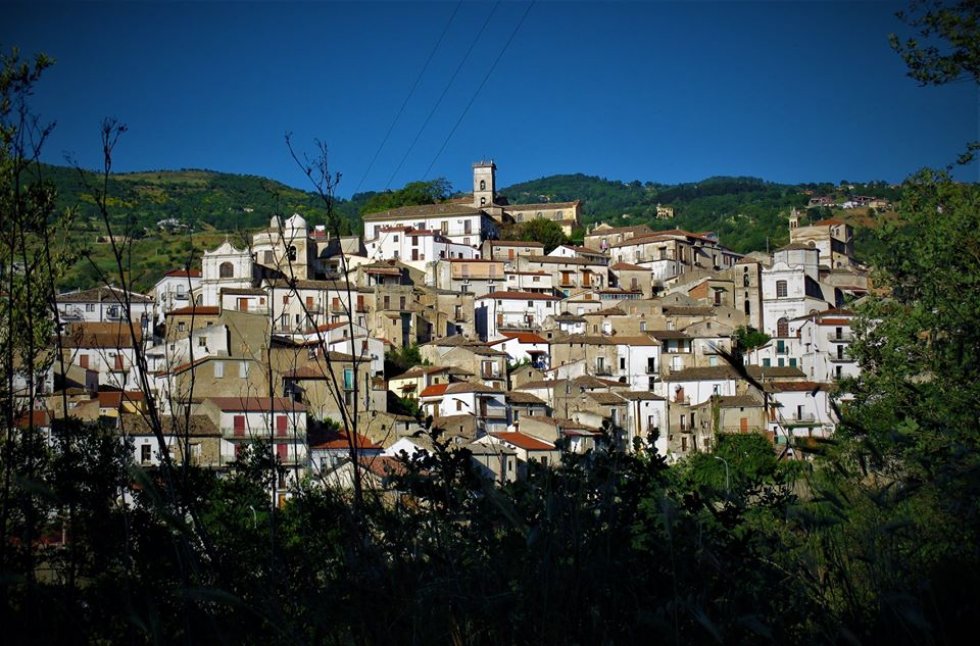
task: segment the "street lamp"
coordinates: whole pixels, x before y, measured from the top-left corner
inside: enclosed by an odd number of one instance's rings
[[[719,456],[715,455],[713,458],[720,461],[724,464],[725,469],[726,481],[726,498],[730,498],[730,476],[729,465],[727,461],[723,458]]]

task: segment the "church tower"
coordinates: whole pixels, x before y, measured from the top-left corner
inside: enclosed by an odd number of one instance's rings
[[[495,175],[496,167],[493,161],[480,161],[473,164],[473,206],[477,208],[486,208],[494,204],[496,195],[495,180]]]

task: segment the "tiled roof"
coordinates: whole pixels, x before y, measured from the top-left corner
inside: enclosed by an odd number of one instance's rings
[[[483,214],[481,210],[473,207],[450,203],[442,203],[426,205],[408,206],[375,213],[367,214],[362,217],[364,222],[369,222],[400,219],[414,217],[441,217],[455,215],[478,215]]]
[[[810,381],[798,381],[796,382],[773,382],[770,384],[766,384],[767,389],[777,392],[809,392],[829,390],[829,385],[827,384]]]
[[[518,432],[503,432],[499,433],[491,433],[490,435],[495,438],[521,449],[533,451],[550,451],[555,450],[555,446],[552,444],[528,435]]]
[[[133,348],[133,334],[137,343],[141,342],[143,335],[139,322],[131,324],[127,322],[80,322],[71,324],[69,330],[62,338],[62,347],[67,348],[87,348],[114,349]]]
[[[79,291],[60,294],[56,297],[58,303],[81,303],[106,302],[120,304],[125,304],[127,300],[127,295],[125,291],[114,287],[100,286],[100,287]],[[153,298],[130,291],[128,301],[133,304],[152,303]]]
[[[610,269],[616,271],[637,271],[648,272],[651,270],[647,267],[644,267],[639,265],[622,262],[618,262],[610,266]]]
[[[543,344],[548,341],[536,334],[529,332],[507,332],[505,331],[500,333],[509,339],[516,339],[520,343],[535,344],[539,343]]]
[[[171,277],[188,277],[195,278],[201,276],[201,271],[197,269],[192,269],[188,270],[182,269],[175,269],[166,272],[164,276]]]
[[[765,367],[754,365],[746,366],[748,374],[757,380],[764,376],[766,379],[781,378],[793,379],[798,378],[803,378],[807,375],[800,369],[795,367],[783,366],[784,367],[777,366]]]
[[[427,387],[420,392],[419,397],[435,397],[444,395],[449,384],[434,384]]]
[[[486,242],[491,247],[497,246],[512,247],[521,247],[525,246],[530,247],[544,247],[543,243],[535,241],[522,241],[500,240],[494,240]]]
[[[182,315],[191,316],[214,316],[220,314],[220,308],[216,306],[204,306],[198,305],[179,308],[166,313],[166,316],[178,316]]]
[[[572,208],[582,203],[577,200],[576,201],[566,202],[552,202],[540,203],[518,204],[510,204],[505,207],[505,210],[510,211],[518,211],[523,212],[538,209]]]
[[[310,449],[327,450],[349,450],[351,447],[351,442],[347,433],[340,431],[333,431],[320,438],[310,445]],[[373,442],[365,436],[355,433],[354,436],[354,443],[357,449],[370,450],[377,450],[383,447]]]
[[[206,415],[191,415],[188,424],[183,416],[162,415],[160,419],[161,429],[165,435],[189,435],[193,437],[218,437],[222,434],[211,418]],[[126,434],[132,436],[148,436],[154,434],[146,417],[141,414],[125,414],[120,417],[120,425]]]
[[[508,403],[522,405],[546,405],[546,402],[531,394],[519,391],[509,391],[505,396]]]
[[[495,300],[538,300],[557,301],[562,299],[555,296],[533,292],[513,291],[497,291],[475,299],[478,300],[490,299]]]

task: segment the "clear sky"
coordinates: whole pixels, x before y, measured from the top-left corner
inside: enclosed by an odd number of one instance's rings
[[[627,181],[684,182],[716,175],[752,175],[779,182],[897,180],[924,166],[941,167],[954,160],[968,141],[978,139],[978,90],[971,82],[924,89],[906,76],[903,61],[888,47],[887,34],[905,29],[894,16],[902,2],[570,2],[160,3],[4,4],[0,44],[29,53],[43,51],[57,59],[33,97],[35,110],[58,125],[45,150],[45,161],[62,164],[67,151],[85,168],[100,165],[99,123],[111,115],[130,127],[116,150],[115,167],[119,171],[194,168],[261,175],[306,188],[305,181],[284,146],[284,132],[292,132],[298,147],[312,151],[314,137],[329,144],[332,168],[343,173],[339,194],[399,187],[411,180],[447,177],[457,190],[469,190],[471,162],[489,157],[496,161],[500,186],[558,173],[579,172]],[[956,169],[960,180],[978,181],[978,165]]]

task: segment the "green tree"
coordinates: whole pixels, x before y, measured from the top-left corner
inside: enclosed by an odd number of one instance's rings
[[[447,200],[452,190],[451,184],[444,177],[432,180],[411,182],[405,185],[402,189],[375,194],[362,206],[361,211],[362,215],[408,206],[433,204]]]
[[[560,225],[552,221],[541,218],[536,218],[524,223],[519,227],[518,234],[518,239],[526,241],[535,241],[543,243],[545,253],[548,253],[558,246],[567,243],[568,241]]]

